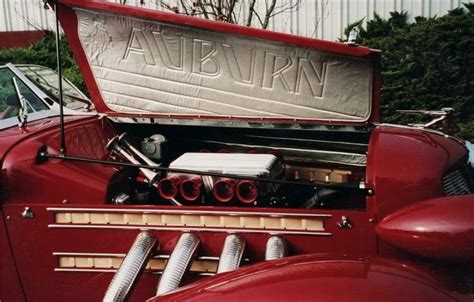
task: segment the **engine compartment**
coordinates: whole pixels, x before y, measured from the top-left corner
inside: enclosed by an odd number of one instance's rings
[[[364,183],[368,133],[358,133],[337,132],[333,133],[301,131],[271,131],[271,129],[241,129],[201,127],[148,125],[119,125],[119,135],[109,140],[107,147],[110,153],[110,159],[160,168],[155,169],[141,168],[123,168],[112,177],[107,194],[106,203],[119,205],[128,204],[214,206],[292,208],[332,208],[365,209],[365,194],[356,188],[364,188]],[[346,190],[351,186],[355,190]]]

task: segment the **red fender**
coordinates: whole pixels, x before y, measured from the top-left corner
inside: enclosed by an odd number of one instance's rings
[[[420,202],[403,208],[386,217],[376,227],[377,235],[383,240],[395,246],[411,253],[426,257],[448,261],[468,262],[474,260],[474,229],[473,225],[474,213],[474,195],[466,195],[464,196],[453,196],[433,199]]]
[[[456,297],[445,289],[448,283],[441,281],[444,277],[433,275],[420,268],[399,261],[380,258],[362,259],[341,257],[337,258],[322,257],[317,255],[305,255],[270,261],[240,269],[236,271],[215,276],[190,285],[179,290],[160,297],[151,298],[148,302],[177,301],[207,302],[216,301],[236,302],[249,301],[394,301],[469,301],[469,299]]]

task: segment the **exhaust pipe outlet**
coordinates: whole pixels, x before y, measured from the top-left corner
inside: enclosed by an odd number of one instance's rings
[[[225,178],[227,179],[222,179],[214,183],[213,190],[212,188],[212,193],[215,199],[220,202],[225,203],[229,202],[230,201],[234,198],[235,193],[234,189],[235,185],[235,181],[233,179],[229,179]]]
[[[252,203],[257,199],[258,195],[258,189],[257,185],[255,181],[244,180],[239,182],[236,187],[236,194],[239,201],[243,203],[248,204]]]
[[[271,236],[267,241],[266,243],[265,260],[272,260],[286,257],[288,253],[288,246],[286,240],[282,238],[279,236]]]
[[[185,273],[189,268],[196,250],[200,242],[199,238],[195,235],[190,233],[183,233],[180,237],[177,244],[172,253],[164,269],[157,288],[157,295],[163,295],[178,288]]]
[[[195,176],[182,180],[179,186],[179,192],[181,197],[185,200],[189,202],[193,202],[195,201],[200,197],[202,189],[203,183],[200,177],[199,176]]]
[[[232,271],[238,268],[240,264],[242,258],[246,243],[240,236],[236,234],[232,234],[227,236],[224,243],[223,249],[221,253],[218,265],[217,273],[222,273]]]
[[[146,266],[151,255],[158,245],[156,238],[149,231],[144,231],[139,233],[121,265],[111,281],[103,299],[104,302],[116,302],[125,301],[132,291],[141,274]]]
[[[158,192],[162,198],[170,200],[171,199],[175,198],[178,192],[178,188],[181,181],[180,177],[175,176],[171,176],[163,179],[159,181],[158,186]]]

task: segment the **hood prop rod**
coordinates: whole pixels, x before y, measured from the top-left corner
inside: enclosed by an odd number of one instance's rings
[[[56,34],[55,36],[56,40],[56,53],[57,65],[58,77],[59,99],[60,121],[60,155],[65,156],[67,152],[66,147],[65,138],[64,119],[63,104],[64,106],[63,99],[62,76],[61,58],[60,39],[59,11],[58,3],[56,0],[55,7]]]
[[[357,191],[370,196],[374,194],[374,190],[366,187],[363,183],[357,184],[333,184],[317,183],[306,181],[298,181],[275,179],[271,179],[259,177],[237,175],[231,174],[211,172],[206,172],[194,170],[171,168],[160,166],[154,166],[143,164],[137,164],[125,162],[121,162],[88,158],[71,156],[67,156],[59,154],[49,154],[43,147],[38,154],[37,159],[40,163],[44,159],[58,159],[99,164],[114,166],[132,167],[139,168],[143,168],[160,171],[169,172],[173,172],[185,174],[192,174],[197,175],[230,178],[242,180],[251,180],[269,183],[284,184],[303,186],[307,186],[320,189],[321,188],[325,188],[346,191]]]

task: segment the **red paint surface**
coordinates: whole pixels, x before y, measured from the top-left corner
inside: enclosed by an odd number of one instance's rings
[[[368,198],[369,205],[379,221],[389,214],[405,206],[424,200],[443,196],[442,178],[448,169],[466,159],[467,151],[460,143],[451,138],[432,132],[405,127],[382,126],[372,131],[369,144],[366,175],[367,187],[375,189],[375,195]]]
[[[372,112],[367,122],[339,122],[299,119],[295,118],[287,119],[282,118],[274,119],[265,117],[259,118],[250,118],[240,117],[236,120],[250,121],[312,124],[317,123],[321,124],[364,125],[379,121],[380,85],[380,52],[361,46],[349,46],[343,43],[321,40],[265,30],[221,22],[163,12],[96,0],[87,1],[67,0],[60,0],[60,21],[84,80],[97,111],[112,116],[127,116],[131,117],[144,116],[154,118],[199,119],[220,120],[230,120],[226,117],[183,115],[174,116],[167,114],[163,115],[159,114],[130,114],[118,113],[108,108],[103,99],[92,72],[88,60],[78,36],[77,18],[72,8],[76,7],[130,16],[141,19],[157,21],[204,29],[229,34],[246,36],[266,40],[279,42],[302,47],[314,48],[326,52],[356,57],[365,56],[371,56],[375,62]]]
[[[367,210],[277,209],[185,206],[184,210],[235,211],[277,213],[332,214],[324,223],[325,230],[332,236],[281,235],[288,242],[290,255],[300,256],[264,263],[265,242],[271,234],[240,233],[247,243],[244,257],[250,260],[246,268],[199,281],[177,292],[153,301],[245,301],[249,300],[294,301],[437,301],[464,300],[450,291],[457,290],[457,274],[453,268],[437,274],[427,268],[440,264],[434,261],[416,259],[419,266],[400,260],[387,260],[374,255],[412,257],[388,245],[393,244],[413,253],[444,258],[472,259],[472,221],[473,197],[436,199],[444,195],[441,180],[444,173],[466,158],[466,150],[457,141],[436,133],[399,127],[380,126],[371,133],[365,183],[376,194],[367,198]],[[173,206],[104,205],[106,190],[116,169],[100,165],[59,160],[37,161],[37,153],[45,144],[51,153],[58,153],[59,131],[57,117],[29,123],[25,130],[12,127],[0,132],[0,157],[2,161],[0,196],[3,217],[9,216],[0,232],[2,247],[0,300],[20,300],[19,280],[14,278],[16,266],[27,299],[33,301],[101,301],[113,273],[87,273],[55,272],[57,266],[55,252],[92,253],[126,253],[140,230],[105,229],[51,228],[55,217],[48,207],[153,210],[184,209]],[[129,7],[98,1],[83,1],[63,0],[64,4],[132,16],[294,44],[352,56],[370,55],[379,61],[379,53],[362,47],[352,48],[342,44],[322,41],[199,19]],[[66,117],[66,141],[69,155],[101,159],[109,157],[104,145],[115,133],[114,125],[96,117]],[[98,110],[114,115],[103,103],[77,36],[77,21],[73,9],[62,5],[61,20],[92,97],[96,102]],[[201,239],[198,256],[219,256],[227,232],[200,231],[194,233]],[[130,301],[143,301],[154,296],[159,276],[146,273],[141,277]],[[160,254],[170,254],[182,232],[165,229],[152,231],[160,243]],[[378,101],[380,92],[379,68],[377,63],[373,97]],[[336,224],[346,215],[353,225],[353,229],[339,229]],[[36,214],[34,219],[21,218],[21,213],[26,205]],[[13,253],[9,255],[3,252],[7,233]],[[372,122],[378,119],[378,102],[372,110]],[[427,233],[415,228],[421,225],[430,229]],[[381,221],[378,226],[378,239],[375,231],[376,220]],[[5,275],[14,276],[3,284]],[[2,286],[7,286],[13,290],[7,293]],[[469,273],[460,268],[461,276]]]
[[[21,284],[19,277],[17,273],[15,261],[12,252],[9,241],[9,237],[6,228],[6,223],[10,218],[3,215],[3,211],[0,207],[0,301],[21,301],[25,299],[23,295]]]
[[[56,160],[36,164],[36,154],[41,146],[48,145],[51,152],[58,152],[58,128],[39,125],[26,133],[21,133],[18,128],[7,129],[11,133],[18,133],[5,140],[2,173],[2,207],[5,214],[12,218],[6,223],[21,279],[28,299],[42,301],[82,301],[86,291],[88,300],[101,300],[112,277],[112,273],[76,273],[54,272],[57,265],[53,252],[126,253],[139,230],[69,229],[57,229],[47,227],[54,222],[52,213],[46,207],[74,207],[142,209],[178,209],[173,206],[129,206],[121,207],[104,205],[104,195],[109,180],[114,170],[100,165]],[[376,192],[368,201],[368,211],[244,208],[248,212],[331,214],[332,218],[325,220],[325,229],[333,236],[282,235],[289,244],[291,255],[304,255],[322,253],[333,255],[344,254],[361,257],[373,256],[377,254],[375,224],[368,221],[374,214],[381,215],[380,206],[389,214],[405,205],[414,204],[426,196],[438,196],[442,194],[439,179],[445,171],[465,156],[465,151],[457,142],[439,135],[423,131],[390,127],[383,127],[374,131],[369,152],[368,183]],[[238,282],[230,287],[240,289],[235,293],[230,293],[229,301],[240,296],[240,292],[271,299],[278,288],[295,288],[294,294],[300,294],[302,298],[314,298],[314,292],[321,292],[328,299],[339,300],[331,294],[342,292],[344,288],[350,288],[349,294],[360,299],[384,298],[386,293],[402,299],[429,297],[434,301],[448,296],[438,290],[424,285],[438,278],[424,280],[420,275],[419,281],[412,282],[396,273],[373,273],[369,268],[375,267],[363,261],[340,267],[337,260],[320,268],[321,263],[296,264],[282,267],[268,267],[263,263],[249,270],[244,270],[246,278],[259,277],[243,284],[256,284],[247,291]],[[66,139],[71,155],[95,158],[104,158],[108,155],[104,147],[105,142],[115,133],[108,121],[95,118],[71,119],[66,126]],[[203,256],[219,256],[226,232],[196,231],[202,242],[197,255]],[[247,242],[245,257],[249,258],[251,263],[263,262],[265,245],[269,234],[244,234],[240,234]],[[153,296],[159,276],[146,274],[140,280],[131,301],[142,301]],[[152,232],[158,237],[163,254],[171,253],[180,235],[179,231],[161,230]],[[342,216],[348,216],[354,227],[350,229],[339,229],[336,225]],[[26,205],[35,213],[35,219],[23,219],[20,214]],[[223,208],[191,206],[185,210],[223,210]],[[397,296],[386,284],[396,284],[395,289],[405,294]],[[210,301],[221,301],[218,297],[196,295],[196,299],[204,297]],[[224,208],[229,211],[243,211],[243,208]],[[220,276],[213,280],[232,277],[232,274]],[[66,205],[61,204],[65,198],[71,202]],[[274,287],[260,280],[270,280]],[[402,162],[406,162],[411,166],[403,168]],[[317,284],[318,289],[308,285],[308,279],[312,285]],[[300,274],[298,267],[306,269]],[[380,254],[388,254],[382,248]],[[381,152],[381,157],[372,152]],[[281,290],[278,296],[285,297]],[[454,276],[449,271],[446,276]],[[373,164],[382,165],[380,169]]]
[[[71,202],[104,202],[109,179],[116,170],[114,168],[83,163],[66,162],[59,160],[50,160],[37,164],[37,156],[42,146],[48,146],[48,152],[57,154],[59,150],[59,129],[56,123],[50,120],[44,124],[40,124],[36,127],[32,124],[25,132],[15,127],[4,132],[14,133],[1,143],[7,149],[8,145],[14,144],[14,148],[10,149],[3,157],[1,174],[2,180],[1,200],[5,203],[13,202],[20,203],[61,203],[66,199]],[[104,120],[99,120],[95,117],[86,119],[79,119],[66,125],[66,145],[70,155],[92,158],[104,159],[108,154],[105,148],[105,143],[114,133],[109,123]],[[44,126],[52,123],[52,127]]]
[[[43,31],[34,30],[36,31],[20,31],[4,32],[0,32],[0,49],[19,48],[23,48],[28,47],[41,41],[44,35]],[[14,61],[10,63],[15,63]]]
[[[75,273],[53,272],[57,264],[52,252],[117,253],[126,253],[140,230],[100,229],[63,229],[49,228],[48,225],[54,223],[52,212],[45,210],[49,207],[58,207],[58,204],[45,203],[39,204],[4,204],[5,215],[13,217],[7,224],[19,271],[27,296],[30,300],[47,301],[83,301],[85,291],[89,301],[96,301],[102,298],[113,274],[109,273]],[[342,211],[329,211],[334,217],[325,221],[327,232],[332,232],[334,236],[282,235],[289,244],[291,255],[318,253],[348,254],[361,256],[375,254],[375,236],[371,235],[374,227],[369,224],[365,213],[354,211],[340,210]],[[193,232],[202,240],[198,252],[198,256],[219,256],[227,233],[223,232]],[[265,243],[270,234],[241,233],[242,238],[247,241],[245,257],[250,259],[250,264],[264,260]],[[141,279],[131,301],[142,301],[154,296],[158,279],[157,275],[144,274]],[[181,233],[181,231],[153,231],[160,244],[160,254],[170,254]],[[355,227],[350,230],[340,229],[335,226],[341,215],[348,215],[352,220]],[[29,206],[35,214],[35,219],[24,219],[19,215],[25,206]],[[151,206],[139,207],[120,207],[122,208],[145,209],[170,209],[170,207],[155,207]],[[202,209],[202,207],[187,207],[186,209]],[[74,203],[62,207],[74,207]],[[100,208],[117,209],[114,206]],[[278,212],[290,212],[282,210]]]
[[[237,271],[212,277],[162,297],[158,297],[148,300],[149,302],[174,301],[190,301],[194,302],[221,301],[235,302],[248,301],[378,301],[456,301],[458,297],[446,290],[450,283],[442,280],[443,276],[437,275],[405,262],[378,258],[359,259],[348,257],[338,257],[311,255],[290,258],[263,263]]]
[[[49,129],[57,128],[53,131],[57,131],[59,124],[59,117],[53,117],[51,118],[47,118],[35,121],[29,121],[26,128],[21,129],[17,126],[13,126],[6,129],[0,130],[0,160],[3,159],[4,155],[13,147],[24,139],[31,136]],[[65,116],[65,122],[68,122],[77,120],[84,119],[84,117],[76,116]]]
[[[468,262],[474,260],[474,228],[473,224],[474,212],[474,195],[468,195],[466,196],[453,196],[440,198],[419,202],[399,210],[383,219],[377,226],[376,230],[379,237],[391,244],[402,249],[415,254],[427,257],[444,260],[452,260],[460,262],[464,261]]]

